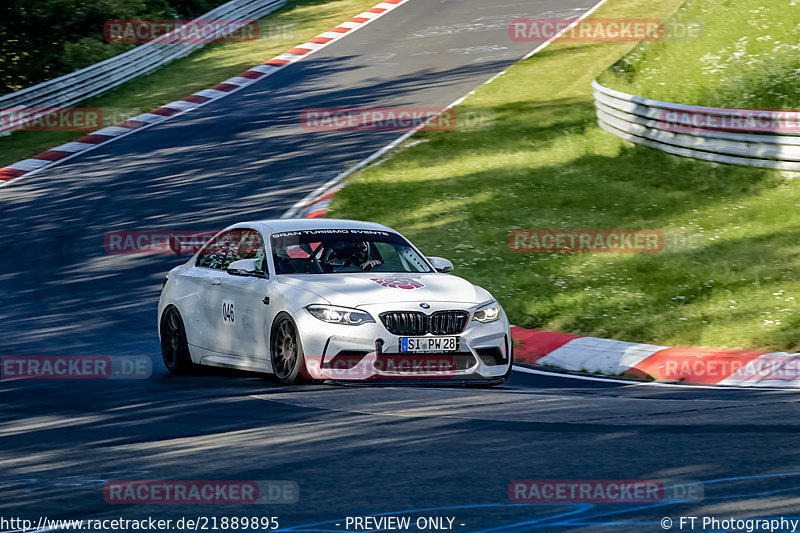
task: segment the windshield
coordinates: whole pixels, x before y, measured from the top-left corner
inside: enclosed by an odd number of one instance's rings
[[[277,274],[309,274],[355,272],[391,272],[414,273],[433,272],[422,257],[401,235],[385,231],[354,229],[319,229],[276,233],[271,236],[272,253]]]

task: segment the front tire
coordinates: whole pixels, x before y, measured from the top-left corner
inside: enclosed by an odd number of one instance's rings
[[[194,366],[191,360],[184,324],[181,315],[175,306],[168,306],[162,315],[160,328],[162,357],[166,368],[171,374],[177,375],[190,373]]]
[[[270,337],[270,354],[272,366],[272,370],[276,380],[283,384],[292,384],[298,382],[301,377],[301,372],[305,364],[303,351],[300,343],[296,325],[289,315],[282,312],[275,320]]]

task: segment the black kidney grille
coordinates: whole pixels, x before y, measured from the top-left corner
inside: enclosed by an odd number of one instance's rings
[[[461,333],[466,326],[469,315],[466,311],[440,311],[427,315],[421,312],[409,311],[384,312],[379,316],[387,330],[394,335],[424,335],[428,333],[435,335],[451,335]]]
[[[427,328],[426,319],[426,314],[419,312],[388,312],[380,315],[381,320],[389,332],[396,335],[424,335]]]
[[[446,335],[457,334],[463,331],[467,323],[469,315],[466,311],[440,311],[432,314],[429,319],[428,332],[434,335]]]

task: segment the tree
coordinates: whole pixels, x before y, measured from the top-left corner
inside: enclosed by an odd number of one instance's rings
[[[104,40],[103,29],[105,22],[112,19],[157,19],[194,18],[222,4],[225,0],[1,0],[0,5],[0,94],[6,94],[71,72],[116,55],[135,46],[130,44],[108,43]]]

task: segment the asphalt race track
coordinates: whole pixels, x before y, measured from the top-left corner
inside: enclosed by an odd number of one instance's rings
[[[337,525],[347,516],[386,513],[455,517],[458,531],[660,531],[659,520],[665,516],[793,516],[800,490],[797,465],[797,398],[792,392],[719,390],[608,384],[514,373],[508,385],[495,390],[304,386],[283,388],[257,376],[214,370],[199,376],[172,378],[159,370],[151,380],[131,381],[98,380],[92,386],[18,381],[4,384],[1,420],[3,480],[2,514],[52,518],[221,516],[263,514],[279,516],[283,528],[295,531],[346,531]],[[109,505],[102,498],[103,481],[116,479],[215,479],[294,480],[300,487],[300,501],[294,505],[276,505],[254,512],[253,506]],[[515,505],[509,500],[508,485],[513,479],[669,479],[704,483],[704,500],[684,503]]]
[[[307,386],[281,387],[259,375],[213,369],[180,379],[167,374],[161,363],[156,330],[156,307],[163,274],[180,261],[173,256],[107,255],[102,236],[110,230],[217,229],[236,221],[277,217],[321,183],[398,137],[398,132],[309,132],[300,128],[300,111],[309,107],[443,107],[529,52],[536,45],[510,42],[506,25],[513,17],[574,16],[593,6],[594,1],[474,0],[414,0],[349,37],[232,96],[76,158],[0,191],[2,230],[0,264],[0,355],[146,356],[152,360],[153,376],[137,380],[12,380],[0,382],[0,516],[84,519],[254,515],[279,517],[282,529],[293,531],[345,531],[346,516],[396,514],[454,518],[453,531],[662,531],[662,517],[797,517],[800,486],[797,394],[783,391],[753,391],[594,382],[514,372],[509,383],[497,389]],[[102,499],[105,480],[292,480],[301,487],[297,504],[272,506],[110,505]],[[703,488],[702,500],[639,504],[513,504],[507,490],[512,479],[679,479]]]

